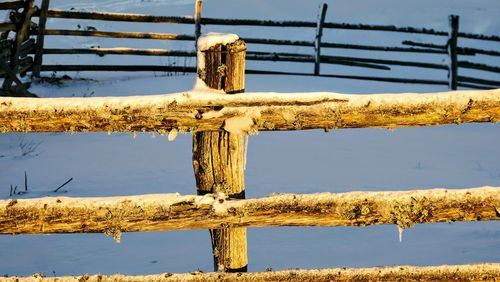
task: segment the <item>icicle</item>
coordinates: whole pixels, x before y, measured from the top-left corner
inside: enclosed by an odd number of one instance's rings
[[[137,136],[137,132],[135,131],[133,131],[132,134],[133,139],[135,139]]]
[[[402,242],[403,236],[404,228],[400,227],[401,226],[398,226],[399,238],[400,243]]]
[[[175,128],[171,130],[168,135],[168,140],[172,142],[173,141],[176,139],[178,131],[177,132],[177,128],[176,130]]]
[[[247,135],[245,136],[244,147],[244,170],[246,170],[247,158],[248,147],[249,139],[249,135]]]

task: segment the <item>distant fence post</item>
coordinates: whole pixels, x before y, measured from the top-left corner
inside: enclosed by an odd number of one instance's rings
[[[39,19],[38,31],[36,45],[34,62],[33,66],[33,70],[32,72],[34,77],[40,77],[41,66],[43,62],[43,56],[44,40],[47,17],[47,13],[50,5],[50,0],[43,0],[42,2],[40,14]]]
[[[201,34],[201,16],[202,10],[203,0],[196,0],[195,9],[195,45],[197,41]]]
[[[35,0],[26,0],[23,5],[23,10],[21,18],[19,25],[16,29],[16,36],[13,45],[10,60],[10,68],[15,76],[10,75],[5,77],[2,87],[2,89],[7,90],[11,90],[13,82],[19,83],[16,80],[15,75],[17,75],[19,71],[19,61],[21,50],[23,43],[29,36],[31,17],[35,12],[34,4]],[[18,85],[21,92],[26,92],[23,85]]]
[[[198,132],[193,134],[193,166],[199,195],[210,193],[225,193],[228,197],[241,199],[245,198],[244,181],[244,163],[245,153],[244,134],[235,134],[221,130],[212,132]],[[244,41],[239,40],[225,45],[219,44],[211,47],[207,50],[198,50],[198,56],[204,56],[197,59],[205,64],[199,67],[198,76],[209,88],[221,90],[229,94],[234,94],[244,92],[244,81],[246,45]],[[240,272],[246,272],[248,263],[247,252],[246,227],[225,228],[210,230],[212,242],[215,271]]]
[[[323,32],[323,27],[325,19],[328,6],[325,2],[320,7],[318,15],[317,28],[316,27],[315,49],[315,62],[314,75],[319,75],[320,73],[321,51],[321,43]]]
[[[449,36],[447,44],[447,48],[449,57],[448,76],[449,88],[451,90],[457,90],[458,82],[458,61],[457,44],[458,40],[459,20],[459,15],[450,15],[449,18],[450,29]]]

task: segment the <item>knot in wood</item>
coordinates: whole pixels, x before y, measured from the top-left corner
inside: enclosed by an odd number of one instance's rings
[[[226,66],[227,65],[223,64],[217,67],[217,73],[219,77],[223,77],[226,76]]]

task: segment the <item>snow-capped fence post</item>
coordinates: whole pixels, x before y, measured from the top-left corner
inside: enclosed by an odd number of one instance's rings
[[[450,15],[449,18],[450,30],[447,44],[447,48],[449,57],[448,73],[449,89],[452,90],[457,90],[458,82],[458,59],[457,46],[459,26],[459,15]]]
[[[197,41],[201,34],[201,16],[202,10],[203,0],[196,0],[195,9],[195,15],[194,19],[195,21],[195,45]]]
[[[34,77],[40,77],[41,66],[43,61],[43,53],[45,34],[46,25],[47,19],[47,15],[50,3],[50,0],[43,0],[41,6],[39,19],[37,39],[36,42],[35,54],[32,73]]]
[[[325,2],[320,7],[318,17],[316,32],[315,45],[315,62],[314,75],[318,75],[320,74],[321,52],[321,44],[323,32],[323,27],[325,20],[327,10],[328,6]]]
[[[241,199],[245,198],[244,183],[244,165],[245,151],[244,134],[230,133],[222,129],[218,131],[204,132],[197,132],[193,134],[193,166],[199,195],[210,193],[223,193],[229,197]],[[200,37],[198,41],[198,85],[202,82],[211,89],[222,90],[228,94],[244,93],[244,81],[246,44],[235,35],[209,35]],[[246,272],[248,263],[247,252],[246,227],[224,228],[210,230],[212,242],[215,271],[238,272]],[[204,114],[199,112],[200,117]]]

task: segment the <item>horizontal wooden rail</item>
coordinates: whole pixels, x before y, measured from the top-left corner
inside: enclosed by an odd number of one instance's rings
[[[296,54],[299,56],[282,55],[275,53],[269,53],[253,54],[248,52],[246,56],[246,60],[267,61],[275,61],[298,62],[306,63],[309,62],[315,62],[315,57],[311,55],[304,55]],[[333,58],[327,58],[326,56],[322,56],[322,63],[327,64],[331,64],[351,66],[385,70],[390,70],[388,66],[367,63],[357,62],[353,60],[349,60]]]
[[[321,56],[321,62],[328,61],[329,59],[336,60],[342,60],[358,62],[362,62],[380,64],[393,65],[424,68],[437,69],[446,70],[447,66],[445,65],[432,63],[418,62],[407,61],[393,60],[384,59],[364,58],[357,57],[335,56]]]
[[[416,126],[425,126],[479,122],[498,122],[500,118],[500,89],[484,91],[460,91],[426,94],[395,94],[349,95],[330,93],[301,93],[289,94],[267,93],[248,93],[236,95],[221,95],[197,91],[165,95],[138,97],[48,98],[40,99],[0,98],[0,132],[98,132],[165,131],[174,130],[195,132],[225,129],[230,132],[253,132],[261,130],[287,130],[377,127],[388,128]]]
[[[321,74],[316,77],[326,77],[333,78],[350,79],[359,80],[376,81],[398,83],[418,84],[439,85],[448,85],[448,81],[444,81],[425,79],[412,79],[408,78],[386,77],[378,77],[366,76],[352,75],[330,74]],[[246,74],[255,74],[278,75],[283,75],[306,76],[316,76],[312,73],[292,72],[275,71],[261,70],[246,70]]]
[[[16,25],[12,23],[8,22],[0,22],[0,32],[13,31],[16,29]]]
[[[466,38],[471,39],[481,40],[492,41],[500,42],[500,36],[493,35],[489,35],[477,34],[467,33],[459,32],[458,35],[458,37]]]
[[[44,65],[40,68],[44,71],[123,71],[142,71],[165,72],[178,72],[193,73],[197,71],[195,67],[166,66],[144,65],[133,65],[129,66],[125,65]],[[417,79],[388,77],[377,77],[350,75],[320,74],[319,77],[324,77],[359,80],[374,81],[397,83],[419,84],[436,85],[448,85],[448,81],[444,81],[425,79]],[[284,72],[280,71],[254,70],[248,69],[244,72],[247,74],[282,75],[305,76],[314,76],[314,73]],[[480,86],[471,88],[475,89],[491,89],[495,87],[483,87]]]
[[[108,55],[132,55],[155,56],[172,56],[195,57],[197,52],[181,51],[173,51],[161,49],[142,49],[120,48],[93,48],[91,49],[44,49],[44,54],[48,55],[51,54],[85,54]],[[247,52],[246,60],[253,60],[276,61],[299,62],[314,62],[314,58],[312,55],[294,54],[266,53],[264,52]],[[373,64],[334,59],[326,59],[323,63],[330,64],[334,64],[377,69],[388,70],[391,68],[385,66]],[[153,70],[147,67],[146,67],[139,70]],[[85,66],[79,68],[84,70]],[[105,67],[108,70],[112,67]],[[157,69],[156,65],[153,69]]]
[[[329,56],[325,55],[321,57],[321,63],[336,63],[340,61],[346,62],[347,61],[355,63],[360,63],[379,64],[378,66],[370,65],[374,68],[386,69],[379,65],[393,65],[413,67],[424,68],[447,70],[447,66],[442,64],[429,63],[421,62],[381,59],[367,58],[358,57],[338,56]],[[249,52],[247,58],[250,60],[268,60],[285,61],[306,62],[310,62],[309,55],[301,54],[294,54],[290,53],[286,54],[275,53],[255,52]]]
[[[26,1],[3,1],[5,2],[0,2],[0,10],[16,10],[21,8],[24,6],[24,2]]]
[[[196,67],[172,66],[150,65],[41,65],[41,71],[141,71],[164,72],[176,72],[191,73],[196,72]]]
[[[166,56],[189,57],[196,57],[196,52],[192,51],[177,51],[162,49],[144,49],[126,48],[120,47],[118,48],[83,48],[65,49],[61,49],[47,48],[43,50],[44,55],[61,54],[84,54],[107,55],[129,55],[152,56]]]
[[[446,54],[446,50],[438,50],[430,48],[422,49],[424,48],[390,47],[379,46],[367,45],[347,44],[337,43],[333,43],[323,42],[320,47],[330,48],[359,50],[374,51],[397,52],[401,52],[434,54]]]
[[[74,30],[46,29],[45,35],[57,36],[89,36],[96,37],[119,38],[142,39],[172,40],[179,40],[190,41],[194,40],[194,36],[190,35],[181,34],[159,33],[130,32],[120,32],[98,31]]]
[[[458,61],[458,66],[464,68],[474,69],[479,70],[491,72],[500,73],[500,67],[483,64],[475,63],[467,61]]]
[[[397,27],[393,25],[379,25],[357,24],[344,23],[324,22],[324,28],[342,29],[363,30],[388,31],[393,32],[413,33],[437,35],[444,36],[448,34],[446,31],[437,31],[433,29],[408,27]],[[287,27],[316,27],[316,22],[298,21],[283,21],[261,20],[235,19],[205,18],[202,19],[202,24],[207,25],[239,25],[262,26]]]
[[[500,52],[499,51],[491,50],[485,50],[476,48],[462,47],[457,47],[457,51],[459,55],[473,55],[480,54],[494,56],[500,56]],[[416,42],[408,40],[406,40],[402,42],[403,45],[407,45],[411,46],[422,47],[433,49],[438,49],[445,50],[447,49],[446,45],[435,44],[431,43],[426,43]]]
[[[473,83],[491,86],[492,87],[500,87],[500,81],[496,81],[483,79],[476,78],[465,76],[458,76],[458,79],[460,82]]]
[[[114,21],[128,21],[158,23],[169,23],[190,24],[194,24],[194,19],[190,17],[175,17],[155,16],[136,14],[110,13],[96,12],[48,10],[48,17],[55,18],[80,19]],[[201,24],[206,25],[231,25],[252,26],[285,27],[316,27],[316,22],[302,21],[282,21],[264,20],[242,19],[203,18],[201,18]],[[325,28],[364,30],[391,31],[395,32],[416,33],[438,35],[447,35],[446,31],[437,31],[433,29],[406,27],[398,27],[391,25],[372,25],[362,24],[334,23],[330,22],[325,24]]]
[[[272,39],[256,38],[252,38],[242,37],[241,39],[247,43],[250,44],[257,44],[278,45],[297,46],[301,46],[314,47],[314,42],[310,41],[294,41],[290,40]]]
[[[458,86],[461,87],[472,89],[476,89],[485,90],[496,88],[494,87],[485,85],[481,85],[472,83],[468,83],[458,82]]]
[[[194,24],[194,19],[191,17],[167,16],[157,16],[138,14],[114,13],[96,12],[74,11],[53,10],[49,10],[46,15],[50,18],[79,19],[95,20],[114,21],[136,22],[151,23],[167,23],[190,24]]]
[[[401,228],[409,228],[418,223],[465,221],[500,220],[500,187],[483,187],[470,189],[439,189],[391,192],[366,192],[326,193],[299,195],[293,194],[279,194],[257,199],[236,200],[227,198],[223,195],[183,196],[176,194],[167,194],[96,198],[49,197],[45,198],[0,200],[0,234],[97,233],[118,235],[122,232],[134,232],[197,229],[209,229],[226,227],[307,226],[364,226],[376,224],[395,224]]]
[[[91,275],[56,277],[44,277],[37,275],[33,277],[0,277],[0,282],[23,282],[28,281],[49,282],[76,282],[80,281],[93,282],[139,282],[146,281],[169,282],[177,281],[192,282],[209,282],[232,281],[244,282],[257,281],[279,281],[298,282],[309,281],[313,282],[326,281],[370,281],[375,282],[398,281],[426,282],[431,281],[494,281],[500,278],[500,263],[486,263],[482,264],[427,266],[403,266],[360,268],[340,268],[309,270],[298,269],[274,271],[241,273],[217,272],[208,273],[196,272],[181,274],[165,273],[153,275],[134,276],[118,275]]]

